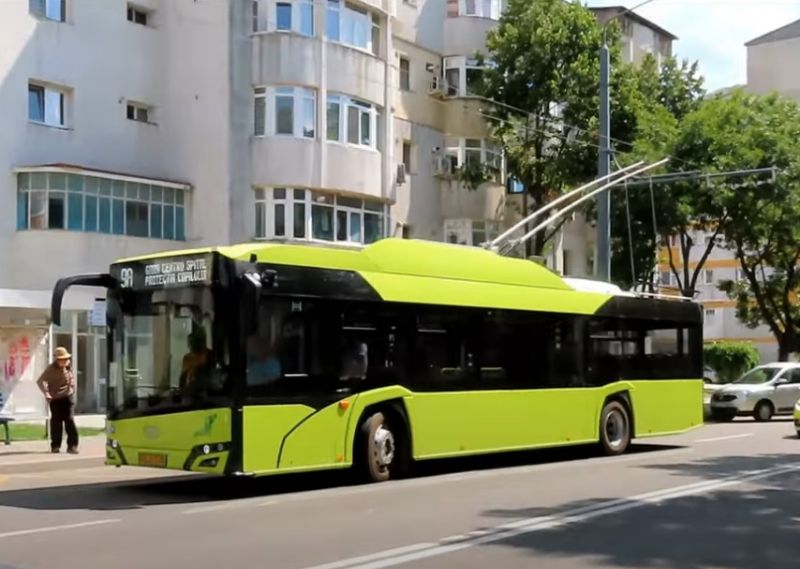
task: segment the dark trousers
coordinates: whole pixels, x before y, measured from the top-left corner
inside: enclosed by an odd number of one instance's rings
[[[61,447],[64,428],[66,429],[67,437],[67,444],[68,448],[76,448],[79,442],[78,431],[74,419],[74,405],[70,397],[65,398],[50,400],[50,405],[51,419],[50,423],[51,429],[51,447],[57,449]]]

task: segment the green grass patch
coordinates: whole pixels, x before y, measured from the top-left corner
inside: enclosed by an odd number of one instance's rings
[[[45,429],[44,424],[20,424],[10,423],[10,434],[12,442],[17,441],[27,441],[46,440]],[[104,429],[79,427],[79,435],[88,437],[100,435],[104,433]],[[0,428],[0,444],[5,434],[3,428]]]

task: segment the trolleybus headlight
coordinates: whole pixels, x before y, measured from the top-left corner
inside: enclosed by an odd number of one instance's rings
[[[202,449],[203,454],[208,454],[211,452],[211,448],[209,444],[208,446],[207,444],[203,446]]]
[[[117,440],[110,440],[110,442],[109,443],[112,448],[117,449],[119,445]]]

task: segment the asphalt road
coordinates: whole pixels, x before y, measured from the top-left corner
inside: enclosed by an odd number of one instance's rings
[[[610,568],[709,569],[800,568],[800,445],[790,421],[780,420],[765,425],[743,420],[730,424],[709,425],[685,435],[636,444],[631,454],[614,458],[597,457],[591,449],[570,449],[426,465],[413,479],[374,485],[357,485],[341,475],[296,476],[235,483],[201,477],[165,476],[161,472],[100,468],[0,476],[0,569],[49,569],[62,566],[89,569],[163,568],[374,569],[392,567],[429,569],[509,568],[584,569]]]

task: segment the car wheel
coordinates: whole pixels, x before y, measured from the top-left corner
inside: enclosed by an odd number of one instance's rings
[[[774,409],[772,405],[769,401],[761,401],[755,406],[753,414],[755,420],[759,422],[765,422],[770,421],[774,413]]]
[[[600,441],[603,452],[607,455],[616,455],[623,454],[628,448],[631,438],[631,423],[628,411],[624,405],[617,401],[611,401],[606,404],[602,410],[600,424]]]

